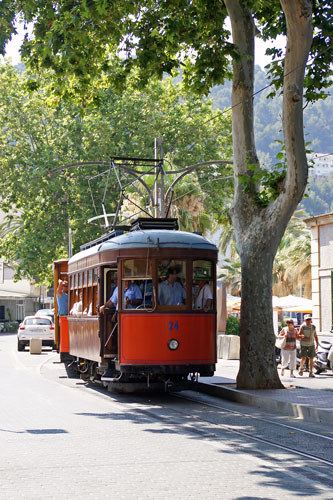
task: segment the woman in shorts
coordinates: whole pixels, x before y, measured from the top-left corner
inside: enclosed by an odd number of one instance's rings
[[[309,358],[309,377],[314,378],[313,369],[314,359],[316,356],[316,352],[318,348],[318,339],[315,326],[312,323],[312,319],[310,315],[306,315],[304,318],[304,322],[301,326],[299,332],[301,343],[301,360],[300,364],[299,375],[302,376],[303,374],[303,369],[307,358]]]

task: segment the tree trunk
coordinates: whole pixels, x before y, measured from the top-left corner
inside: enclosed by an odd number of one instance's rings
[[[235,181],[235,191],[233,207],[230,212],[233,222],[242,270],[242,302],[240,332],[241,337],[240,368],[237,378],[237,387],[249,389],[267,389],[283,387],[277,374],[275,358],[272,305],[272,273],[274,257],[286,227],[303,194],[307,179],[307,167],[302,126],[302,97],[304,70],[311,43],[311,2],[304,0],[280,0],[286,15],[288,30],[283,112],[283,124],[287,163],[287,174],[278,197],[265,207],[257,203],[256,197],[259,187],[253,180],[253,165],[258,165],[254,139],[253,112],[254,46],[255,28],[251,12],[242,0],[225,0],[232,27],[233,41],[239,51],[240,59],[233,62],[233,85],[232,94],[233,116],[232,120]],[[240,181],[240,176],[247,179],[246,185]]]

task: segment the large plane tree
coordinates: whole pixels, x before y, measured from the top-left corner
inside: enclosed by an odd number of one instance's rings
[[[288,222],[303,195],[307,181],[308,169],[303,132],[303,107],[305,102],[323,97],[324,90],[328,85],[331,50],[332,3],[321,0],[191,0],[113,0],[59,0],[6,0],[5,21],[8,25],[9,13],[17,11],[29,22],[34,22],[34,39],[24,41],[22,51],[26,61],[36,68],[43,66],[49,68],[54,78],[54,92],[63,95],[79,95],[82,100],[89,98],[91,87],[97,79],[101,81],[111,78],[122,88],[126,83],[126,78],[133,67],[138,68],[138,84],[143,86],[153,76],[160,77],[181,68],[185,84],[202,93],[207,93],[212,86],[232,76],[233,148],[235,187],[234,201],[230,214],[233,222],[242,269],[241,357],[237,383],[238,387],[252,389],[281,387],[275,364],[272,312],[272,269],[274,257]],[[254,43],[256,36],[274,40],[280,33],[286,36],[285,56],[277,49],[270,49],[274,60],[271,67],[272,89],[283,93],[282,125],[284,140],[278,163],[272,171],[260,166],[256,153],[253,126]],[[227,18],[231,24],[232,39],[226,22]]]

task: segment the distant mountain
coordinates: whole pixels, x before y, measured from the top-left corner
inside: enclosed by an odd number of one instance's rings
[[[309,177],[309,183],[306,192],[306,197],[302,201],[299,208],[303,208],[309,216],[314,216],[327,213],[333,213],[333,172],[324,177],[316,178],[312,176]]]
[[[257,151],[260,157],[266,159],[268,154],[272,162],[280,149],[280,145],[274,142],[276,139],[282,139],[282,96],[277,96],[272,99],[266,99],[271,89],[266,89],[254,97],[255,130]],[[333,85],[330,90],[330,95],[327,99],[308,105],[304,111],[304,115],[305,135],[306,141],[311,141],[310,149],[318,153],[331,153],[333,148],[332,140],[333,132],[333,121],[331,118],[333,107]],[[214,108],[222,110],[231,106],[231,82],[227,81],[224,86],[218,86],[212,89],[210,96],[213,102]],[[255,92],[269,84],[264,71],[258,66],[255,67]]]

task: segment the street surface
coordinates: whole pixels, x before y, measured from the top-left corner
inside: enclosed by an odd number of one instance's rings
[[[0,396],[0,499],[73,499],[79,498],[141,500],[150,499],[194,500],[207,499],[293,499],[307,497],[331,500],[333,488],[333,427],[312,424],[285,417],[275,417],[244,406],[188,391],[178,396],[161,394],[129,395],[114,395],[86,384],[78,378],[69,378],[56,353],[45,347],[41,355],[30,355],[29,351],[16,352],[16,335],[2,334],[0,338],[1,387]],[[316,460],[310,455],[315,455],[322,460]]]

